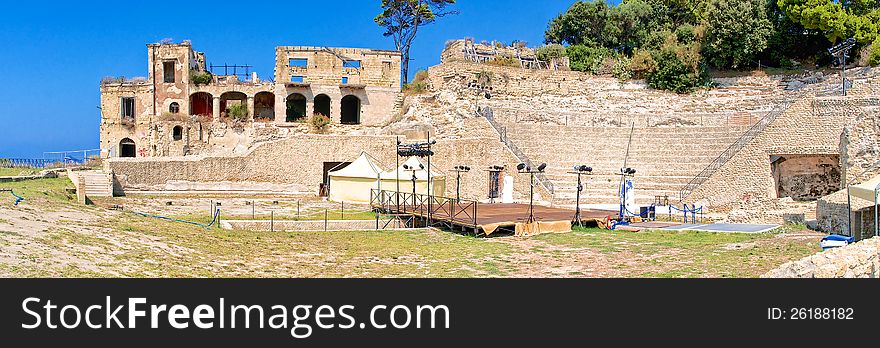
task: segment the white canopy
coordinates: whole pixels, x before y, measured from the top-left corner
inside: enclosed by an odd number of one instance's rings
[[[874,199],[875,190],[880,183],[880,175],[858,185],[849,186],[849,192],[853,197],[857,197],[873,203]]]
[[[360,156],[350,164],[341,169],[329,172],[329,200],[339,202],[347,202],[369,204],[371,197],[371,190],[380,189],[380,176],[383,171],[373,158],[363,151]]]
[[[375,163],[374,159],[365,152],[362,152],[358,158],[346,167],[338,170],[329,172],[328,175],[331,177],[365,178],[370,178],[378,181],[379,176],[383,171],[378,164]]]

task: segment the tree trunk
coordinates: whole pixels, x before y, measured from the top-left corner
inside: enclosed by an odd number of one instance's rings
[[[404,85],[408,84],[408,77],[409,61],[410,61],[409,57],[410,53],[409,52],[409,48],[407,48],[403,53],[401,59],[402,57],[402,73],[403,77],[402,81]]]

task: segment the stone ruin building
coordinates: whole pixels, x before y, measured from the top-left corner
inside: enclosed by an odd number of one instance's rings
[[[105,79],[101,84],[101,104],[102,116],[100,140],[103,158],[129,157],[185,156],[206,153],[229,153],[244,149],[261,137],[282,137],[303,128],[309,117],[317,113],[328,117],[333,125],[377,125],[387,123],[400,96],[400,73],[401,57],[399,52],[367,49],[287,46],[276,47],[275,80],[263,81],[255,74],[238,73],[249,67],[223,66],[209,71],[204,53],[195,51],[189,41],[178,44],[163,43],[147,45],[149,76],[144,79]]]
[[[846,73],[852,88],[846,97],[840,96],[840,74],[817,72],[779,76],[751,75],[713,79],[716,87],[684,95],[650,89],[643,80],[625,81],[568,70],[566,60],[555,63],[535,61],[534,51],[527,48],[476,44],[468,39],[448,42],[439,65],[427,69],[426,92],[403,96],[399,84],[400,54],[386,51],[303,47],[278,47],[274,82],[261,82],[255,77],[213,76],[208,84],[191,83],[191,74],[206,71],[204,54],[193,52],[189,43],[149,45],[150,76],[140,81],[113,81],[102,84],[101,146],[105,153],[104,172],[110,177],[117,193],[144,191],[203,191],[289,193],[316,192],[320,183],[327,181],[327,170],[367,152],[390,169],[394,165],[396,140],[437,139],[435,168],[504,166],[515,179],[514,199],[527,201],[528,183],[511,169],[521,162],[549,164],[545,173],[538,177],[537,193],[544,204],[573,205],[577,176],[569,173],[573,165],[589,164],[595,170],[585,184],[584,202],[606,204],[618,203],[619,174],[630,133],[634,134],[627,165],[638,170],[634,179],[638,205],[665,201],[700,204],[734,222],[781,222],[794,214],[817,219],[818,229],[847,234],[845,184],[871,167],[877,156],[880,69],[854,68]],[[462,174],[462,196],[484,201],[489,185],[482,170]],[[315,132],[300,119],[315,112],[327,113],[333,122],[326,132]],[[246,105],[248,117],[232,123],[226,112],[232,105]],[[484,98],[485,91],[473,88],[474,80],[491,87],[491,98]],[[499,57],[520,62],[518,66],[490,63]],[[866,212],[858,225],[872,225]],[[864,210],[864,201],[853,206]]]

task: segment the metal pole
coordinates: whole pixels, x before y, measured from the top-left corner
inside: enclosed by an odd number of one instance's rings
[[[325,208],[325,213],[324,226],[324,230],[326,233],[328,226],[328,210],[329,209]]]
[[[529,214],[528,223],[533,223],[534,221],[533,207],[534,201],[533,203],[534,196],[533,192],[534,186],[534,172],[530,172],[530,195]]]
[[[460,179],[461,173],[460,171],[456,171],[457,175],[456,180],[456,201],[460,201]]]
[[[270,231],[273,232],[274,232],[274,210],[270,211]]]
[[[427,225],[431,227],[431,217],[432,193],[432,188],[431,181],[432,183],[431,160],[431,149],[432,149],[430,137],[430,132],[428,132],[427,137],[427,145],[428,149],[427,160],[427,185],[428,183],[427,191],[428,195],[427,210]]]
[[[846,96],[846,80],[845,76],[847,51],[846,49],[842,54],[842,58],[843,62],[842,67],[842,86],[843,96]]]
[[[581,174],[580,171],[577,175],[578,179],[577,182],[576,201],[576,205],[575,222],[578,226],[582,226],[581,212],[579,203],[580,197],[580,195],[582,188]]]
[[[255,217],[255,201],[253,201],[251,202],[252,208],[252,220],[256,220]]]
[[[340,220],[344,220],[344,201],[342,201],[341,204],[341,208],[340,213],[341,215]]]
[[[396,178],[396,198],[397,212],[400,213],[400,182],[399,177],[400,165],[399,160],[400,162],[400,155],[399,151],[400,143],[400,138],[401,137],[397,136],[396,149],[395,147],[396,159],[396,166],[395,170]]]
[[[852,227],[852,212],[851,197],[849,188],[850,188],[848,184],[847,186],[847,194],[848,220],[847,222],[848,234],[851,238],[854,234]]]

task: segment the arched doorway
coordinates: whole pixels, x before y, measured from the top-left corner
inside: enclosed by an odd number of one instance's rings
[[[241,117],[243,112],[246,116],[247,110],[247,94],[240,92],[226,92],[221,94],[220,103],[220,111],[228,117],[233,116],[237,117]],[[230,110],[234,108],[237,109],[237,115],[230,115]]]
[[[274,93],[264,91],[256,94],[254,98],[254,116],[255,120],[262,121],[271,121],[275,119],[275,97]]]
[[[349,95],[342,98],[341,105],[341,124],[360,124],[360,108],[361,106],[359,98],[353,95]]]
[[[120,141],[119,147],[120,151],[119,153],[119,157],[129,157],[131,158],[136,157],[136,145],[134,141],[128,138],[125,138]]]
[[[301,94],[297,93],[293,93],[287,97],[286,106],[286,122],[295,122],[300,120],[304,120],[306,116],[306,98]]]
[[[314,109],[315,113],[320,113],[325,116],[330,117],[331,115],[331,98],[325,94],[319,94],[314,99]]]
[[[198,92],[190,95],[190,115],[207,116],[213,116],[213,97],[211,94],[204,92]]]

